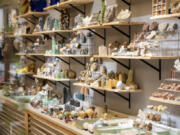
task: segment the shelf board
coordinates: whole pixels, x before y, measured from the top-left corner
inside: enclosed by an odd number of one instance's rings
[[[51,30],[47,31],[36,32],[33,34],[47,34],[60,33],[70,33],[74,31],[72,30]]]
[[[45,12],[30,12],[32,11],[26,13],[22,15],[17,16],[20,18],[27,18],[36,17],[47,16],[49,14]]]
[[[111,28],[111,26],[122,26],[137,25],[142,25],[146,23],[144,22],[112,22],[108,23],[105,23],[101,25],[100,24],[92,25],[84,27],[76,28],[72,29],[75,31],[81,30],[92,29],[96,29],[107,28]]]
[[[22,34],[18,35],[5,35],[5,38],[9,38],[22,37],[38,37],[42,35],[39,34]]]
[[[147,22],[111,22],[109,23],[105,23],[101,25],[106,26],[125,26],[128,25],[126,26],[133,25],[142,25],[146,23]]]
[[[59,79],[47,77],[42,76],[38,75],[33,75],[33,77],[41,79],[49,80],[54,81],[74,81],[76,79]]]
[[[83,30],[91,29],[95,29],[108,28],[109,27],[110,29],[110,27],[106,25],[106,26],[98,24],[96,25],[92,25],[84,27],[75,28],[73,29],[74,31]]]
[[[32,72],[28,72],[24,73],[13,71],[9,71],[9,73],[13,74],[26,75],[33,75],[33,73]]]
[[[80,30],[95,29],[107,28],[111,28],[111,26],[122,26],[137,25],[141,25],[145,23],[146,22],[112,22],[110,23],[105,23],[101,25],[100,24],[87,26],[88,27],[82,27],[66,30],[53,30],[38,32],[33,33],[36,34],[47,34],[62,33],[69,33]]]
[[[162,56],[164,57],[158,56],[106,56],[94,55],[94,57],[99,58],[107,58],[122,59],[145,59],[149,60],[164,59],[175,59],[180,58],[180,56]]]
[[[5,38],[15,38],[15,36],[13,35],[5,35]]]
[[[65,55],[55,54],[51,54],[53,55],[49,54],[49,55],[46,54],[43,56],[48,57],[91,57],[91,55]]]
[[[134,90],[126,90],[112,89],[108,88],[98,87],[87,85],[84,83],[75,83],[72,85],[79,86],[88,88],[97,89],[95,90],[100,90],[112,92],[123,93],[137,93],[142,92],[144,91],[140,89]]]
[[[158,88],[158,90],[163,91],[175,92],[179,93],[180,91],[180,90],[167,89]]]
[[[44,56],[44,54],[42,53],[17,53],[14,55],[21,56]]]
[[[78,6],[88,4],[94,2],[94,0],[67,0],[69,1],[62,2],[61,1],[59,5],[56,4],[56,5],[49,6],[43,9],[46,10],[51,10],[56,9],[60,10],[68,8],[71,8],[70,4],[75,5],[73,6]]]
[[[180,79],[178,79],[174,78],[176,79],[170,78],[166,79],[165,80],[165,81],[169,81],[176,82],[180,82]]]
[[[156,16],[152,16],[151,19],[172,19],[179,18],[180,17],[180,13],[175,13],[177,14],[172,14],[162,15]]]
[[[164,99],[160,98],[156,98],[151,96],[149,99],[150,100],[159,102],[163,103],[176,105],[180,105],[180,102],[177,101]]]

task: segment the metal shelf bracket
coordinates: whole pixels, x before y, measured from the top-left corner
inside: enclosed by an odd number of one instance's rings
[[[83,11],[72,4],[69,4],[72,8],[76,10],[82,14],[85,15],[85,11]]]
[[[34,58],[42,62],[43,63],[46,61],[44,60],[43,60],[36,56],[34,56]]]
[[[100,38],[104,40],[106,39],[106,37],[101,35],[94,31],[90,29],[87,29],[90,31]]]
[[[59,33],[56,32],[54,33],[64,39],[66,39],[66,37]]]
[[[139,60],[141,61],[153,69],[159,73],[159,80],[161,80],[162,66],[162,61],[160,60],[158,60],[158,68],[148,62],[144,60]]]
[[[120,93],[115,92],[113,93],[125,100],[128,101],[129,107],[130,110],[131,108],[131,93],[128,94],[128,98],[120,94]]]
[[[25,20],[33,24],[33,25],[37,24],[29,19],[25,18],[24,18]]]
[[[71,57],[71,59],[72,59],[78,63],[83,66],[86,66],[86,63],[84,63],[75,58]]]
[[[89,88],[95,91],[97,93],[104,97],[104,101],[106,104],[106,99],[107,95],[105,90],[104,93],[101,92],[93,88]]]
[[[119,32],[128,38],[130,38],[130,35],[126,33],[118,28],[114,26],[111,26],[113,29]]]
[[[70,65],[70,63],[63,59],[59,57],[55,57],[59,59],[68,65]]]
[[[131,6],[131,3],[125,0],[122,0],[126,5]]]
[[[130,64],[131,62],[129,59],[129,62],[128,66],[117,60],[113,58],[111,58],[111,59],[119,64],[125,68],[129,70],[130,70],[131,66]]]

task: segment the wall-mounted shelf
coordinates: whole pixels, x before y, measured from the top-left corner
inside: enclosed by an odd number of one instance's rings
[[[112,89],[108,88],[98,87],[87,85],[83,83],[74,83],[73,85],[82,87],[91,88],[93,89],[106,91],[111,92],[124,93],[137,93],[142,92],[144,91],[140,89],[134,90],[126,90]]]
[[[151,19],[176,19],[180,18],[180,13],[175,13],[177,14],[172,14],[162,15],[156,16],[152,16]]]
[[[49,14],[46,12],[28,12],[22,15],[17,16],[20,18],[35,18],[33,17],[37,18],[43,16],[47,16]]]
[[[24,73],[26,72],[22,73],[24,72],[20,73],[22,72],[9,71],[10,74],[14,74],[23,75],[33,75],[35,73],[29,72]]]
[[[127,26],[138,25],[142,25],[146,23],[144,22],[111,22],[109,23],[105,23],[101,25],[100,24],[87,26],[87,27],[74,28],[73,30],[76,31],[80,30],[93,29],[109,28],[112,28],[112,26]]]
[[[150,97],[149,99],[153,101],[159,102],[163,103],[176,105],[180,105],[180,102],[177,101],[164,99],[160,98]]]
[[[152,60],[167,59],[175,59],[180,58],[180,56],[104,56],[94,55],[94,57],[101,58],[107,58],[122,59],[139,59]]]
[[[91,57],[91,55],[67,55],[53,54],[49,54],[49,55],[41,53],[17,53],[14,55],[21,56],[38,56],[51,57],[80,57],[78,58],[84,57],[82,58],[87,57]]]
[[[84,84],[85,83],[75,83],[72,85],[83,87],[90,88],[94,90],[96,92],[104,97],[104,101],[106,104],[106,100],[107,96],[106,92],[111,92],[118,96],[124,100],[128,102],[129,110],[131,107],[131,93],[139,93],[144,91],[139,89],[135,90],[126,90],[112,89],[100,87],[96,87]],[[128,97],[127,97],[123,95],[120,94],[128,94]],[[104,91],[105,92],[100,92],[100,91]]]
[[[21,56],[44,56],[44,54],[40,53],[17,53],[14,55]]]
[[[82,58],[87,57],[91,57],[91,55],[66,55],[54,54],[50,55],[52,54],[48,55],[46,54],[43,56],[48,57],[84,57]]]
[[[50,30],[48,31],[36,32],[33,34],[48,34],[61,33],[70,33],[74,31],[72,30]]]
[[[77,79],[67,79],[65,78],[59,79],[48,77],[46,77],[38,75],[34,75],[32,76],[36,78],[43,79],[53,81],[75,81]]]
[[[93,3],[94,0],[67,0],[69,1],[62,2],[61,1],[59,5],[56,4],[56,5],[49,6],[43,9],[46,10],[51,10],[55,9],[56,10],[60,10],[68,8],[72,8],[72,4],[74,6],[79,6],[91,3]]]
[[[18,35],[5,35],[5,38],[12,38],[21,37],[25,38],[32,37],[39,37],[41,35],[39,34],[22,34]]]
[[[105,23],[101,25],[100,24],[87,26],[88,27],[83,27],[77,28],[66,30],[53,30],[38,32],[33,33],[36,34],[47,34],[62,33],[69,33],[74,32],[80,30],[94,29],[98,29],[111,28],[113,26],[122,26],[137,25],[141,25],[145,23],[146,22],[112,22],[110,23]]]

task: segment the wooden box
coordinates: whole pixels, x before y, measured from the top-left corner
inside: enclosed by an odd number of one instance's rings
[[[169,2],[169,0],[152,0],[152,16],[155,16],[164,15],[168,14]]]

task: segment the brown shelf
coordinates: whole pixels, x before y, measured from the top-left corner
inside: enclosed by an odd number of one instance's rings
[[[47,34],[60,33],[69,33],[74,31],[72,30],[56,30],[52,31],[54,30],[50,30],[48,31],[36,32],[33,34]]]
[[[40,53],[17,53],[14,55],[21,56],[44,56],[44,54]]]
[[[38,75],[33,75],[33,77],[41,79],[44,79],[54,81],[74,81],[76,79],[64,79],[66,78],[62,79],[59,79],[47,77],[42,76]]]
[[[111,26],[122,26],[137,25],[141,25],[145,23],[146,22],[112,22],[110,23],[105,23],[101,25],[100,24],[87,26],[88,27],[83,27],[77,28],[66,30],[53,30],[38,32],[33,33],[36,34],[47,34],[62,33],[69,33],[74,32],[80,30],[95,29],[107,28],[111,28]]]
[[[36,17],[47,16],[49,14],[45,12],[28,12],[22,15],[17,16],[20,18],[27,18]]]
[[[78,6],[88,4],[94,2],[94,0],[67,0],[69,1],[62,2],[61,1],[59,5],[56,4],[56,5],[49,6],[43,9],[46,10],[51,10],[56,9],[63,10],[61,9],[71,8],[70,4],[71,5],[72,4],[74,6]]]
[[[83,57],[91,57],[91,55],[65,55],[55,54],[49,55],[41,53],[17,53],[14,55],[21,56],[38,56],[51,57],[80,57],[78,58]]]
[[[103,26],[124,26],[129,25],[127,26],[132,25],[142,25],[146,23],[147,22],[112,22],[108,23],[104,23]]]
[[[93,89],[107,91],[111,92],[124,93],[137,93],[142,92],[144,91],[140,89],[134,90],[126,90],[112,89],[108,88],[98,87],[87,85],[83,83],[75,83],[72,85],[79,86],[89,88],[93,88]]]
[[[74,28],[73,30],[76,31],[80,30],[93,29],[109,28],[111,28],[111,26],[122,26],[137,25],[142,25],[146,23],[144,22],[111,22],[109,23],[105,23],[101,25],[100,24],[87,26],[87,27]]]
[[[13,71],[9,71],[9,73],[13,74],[26,75],[33,75],[33,73],[32,72],[28,72],[24,73]]]
[[[160,59],[175,59],[180,58],[180,56],[162,56],[164,57],[158,56],[106,56],[94,55],[94,57],[101,58],[108,58],[123,59],[143,59],[152,60],[155,59],[153,60]]]
[[[166,56],[162,57],[158,56],[159,57],[151,56],[153,57],[145,56],[107,56],[91,55],[65,55],[55,54],[51,54],[47,55],[49,54],[37,53],[16,53],[16,55],[23,56],[38,56],[53,57],[90,57],[92,56],[98,58],[107,58],[122,59],[139,59],[152,60],[163,59],[161,60],[165,59],[169,60],[167,59],[175,59],[180,58],[180,56]],[[174,79],[167,79],[165,80],[172,81],[180,81],[180,80]]]
[[[180,13],[175,13],[177,14],[172,14],[162,15],[156,16],[152,16],[151,19],[175,19],[180,17]]]
[[[5,35],[5,38],[9,38],[22,37],[39,37],[41,35],[39,34],[22,34],[18,35]]]
[[[76,28],[72,29],[75,31],[82,30],[92,29],[96,29],[107,28],[110,26],[106,26],[98,24],[96,25],[92,25],[85,27]]]
[[[58,54],[46,55],[46,54],[43,56],[48,57],[90,57],[92,55],[62,55]]]
[[[156,98],[151,96],[149,99],[150,100],[159,102],[163,103],[176,105],[180,105],[180,102],[177,101],[164,99],[160,98]]]

